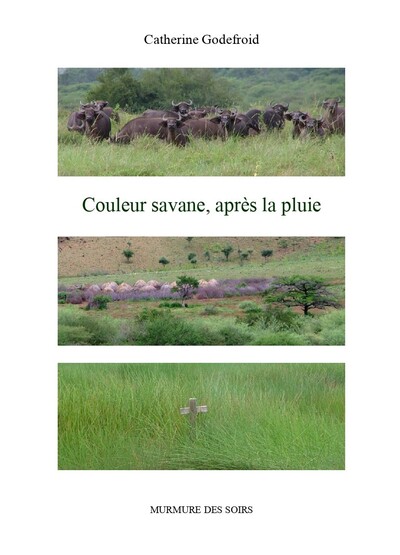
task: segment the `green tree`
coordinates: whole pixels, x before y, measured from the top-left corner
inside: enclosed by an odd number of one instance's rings
[[[108,303],[112,300],[110,296],[104,295],[97,295],[95,296],[94,296],[92,301],[87,305],[87,309],[93,308],[97,308],[99,310],[103,310],[107,309],[108,305]]]
[[[162,257],[159,259],[159,263],[163,265],[164,269],[166,265],[170,263],[170,261],[164,257]]]
[[[191,298],[198,288],[199,286],[199,281],[195,278],[188,276],[184,275],[178,277],[176,281],[176,286],[172,288],[172,291],[177,292],[179,295],[181,300],[182,306],[185,306],[187,300]]]
[[[129,263],[131,258],[133,257],[134,253],[131,249],[128,248],[123,250],[123,254],[126,258],[128,263]]]
[[[142,93],[145,95],[153,95],[153,99],[150,105],[154,108],[170,108],[172,101],[178,102],[181,100],[192,100],[194,106],[218,104],[220,106],[231,106],[238,98],[238,93],[233,97],[229,80],[217,75],[213,69],[207,68],[161,68],[156,69],[148,69],[142,73],[141,80]]]
[[[113,106],[118,104],[124,109],[130,112],[142,111],[146,100],[143,96],[142,88],[140,82],[134,78],[130,69],[124,68],[110,68],[101,73],[97,79],[98,82],[91,87],[87,95],[87,100],[90,101],[97,99],[102,99],[106,100]]]
[[[266,263],[267,258],[272,256],[273,254],[273,250],[269,249],[263,249],[261,252],[261,254],[265,261]]]
[[[335,296],[330,293],[327,288],[329,284],[325,282],[322,278],[309,276],[299,276],[298,275],[276,280],[263,294],[264,302],[275,304],[280,304],[290,308],[295,307],[299,307],[302,309],[304,316],[310,315],[310,309],[323,309],[327,307],[339,308],[339,304]]]
[[[227,262],[229,258],[229,256],[233,251],[234,250],[232,246],[233,245],[227,245],[221,249],[221,252],[225,255],[226,259]]]

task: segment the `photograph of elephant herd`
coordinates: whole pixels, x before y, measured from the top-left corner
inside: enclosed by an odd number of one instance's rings
[[[345,345],[345,243],[343,237],[58,237],[58,341],[60,345]]]
[[[345,364],[196,364],[190,363],[168,364],[68,364],[59,364],[58,379],[58,469],[64,470],[343,470],[345,465]]]
[[[59,71],[59,175],[68,175],[344,175],[345,165],[344,152],[345,118],[344,95],[344,70],[340,69],[186,69],[124,69],[88,70],[64,69]]]

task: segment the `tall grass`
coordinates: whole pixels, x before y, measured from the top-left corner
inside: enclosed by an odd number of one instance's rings
[[[59,469],[340,469],[344,469],[344,366],[340,364],[76,364],[59,364]],[[180,415],[179,408],[187,405],[189,397],[197,397],[199,403],[207,405],[209,413],[198,415],[194,435],[186,417]]]

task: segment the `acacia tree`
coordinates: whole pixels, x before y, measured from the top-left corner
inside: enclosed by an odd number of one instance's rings
[[[172,289],[173,292],[177,292],[179,295],[181,300],[182,306],[185,306],[187,300],[191,298],[198,288],[199,286],[199,281],[195,278],[188,276],[184,275],[178,277],[176,281],[176,285]]]
[[[268,303],[277,304],[281,304],[287,307],[301,307],[304,316],[310,315],[310,309],[322,309],[328,307],[339,308],[339,304],[334,296],[327,289],[328,284],[321,278],[309,276],[293,276],[276,280],[263,294],[264,300]]]
[[[273,254],[273,250],[271,249],[263,249],[261,252],[261,254],[265,261],[265,263],[267,258],[272,256]]]
[[[134,252],[132,250],[128,248],[123,250],[123,253],[126,258],[128,263],[130,262],[130,260],[134,254]]]
[[[221,249],[221,252],[225,255],[226,259],[227,262],[229,257],[229,256],[233,251],[234,250],[232,246],[231,245],[227,245]]]
[[[170,262],[166,257],[162,257],[159,259],[159,263],[163,265],[164,269],[166,265],[170,263]]]

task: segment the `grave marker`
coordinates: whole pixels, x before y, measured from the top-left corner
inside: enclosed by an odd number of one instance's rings
[[[196,418],[197,414],[202,413],[207,413],[209,408],[205,405],[197,405],[197,398],[189,398],[189,406],[187,407],[180,408],[180,415],[190,415],[190,423],[193,428],[193,430],[196,423]]]

